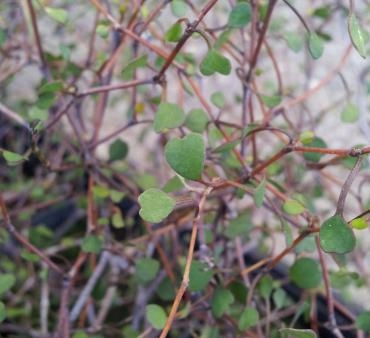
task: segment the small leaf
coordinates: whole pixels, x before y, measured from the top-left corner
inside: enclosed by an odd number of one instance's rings
[[[308,45],[311,56],[315,59],[317,59],[321,57],[323,53],[324,49],[324,45],[322,39],[314,32],[310,32],[309,34],[308,41]]]
[[[215,318],[220,318],[224,314],[228,312],[231,304],[234,302],[234,297],[230,290],[222,288],[223,287],[218,287],[215,291],[211,302],[212,314],[213,314]]]
[[[0,323],[3,322],[6,317],[6,310],[5,306],[3,302],[0,302]]]
[[[293,199],[289,199],[285,201],[282,207],[285,212],[291,215],[296,215],[300,214],[305,211],[305,206],[300,202],[297,200]]]
[[[307,130],[305,131],[304,131],[299,135],[299,139],[302,144],[306,145],[311,143],[314,139],[315,135],[313,131]]]
[[[286,293],[283,288],[279,288],[275,290],[272,296],[274,302],[277,309],[281,309],[285,304],[288,298]]]
[[[298,52],[302,49],[304,42],[304,40],[301,35],[293,31],[294,32],[288,32],[284,33],[283,37],[287,43],[288,47],[292,50],[297,53]]]
[[[136,263],[136,270],[135,274],[140,281],[144,283],[146,283],[152,281],[156,276],[159,270],[160,266],[159,262],[157,260],[150,258],[140,258]]]
[[[2,153],[2,154],[4,158],[8,163],[9,165],[13,165],[18,164],[26,159],[27,158],[19,154],[9,151],[4,150]]]
[[[123,68],[122,73],[123,78],[126,79],[132,78],[133,74],[134,71],[139,68],[145,67],[147,64],[148,59],[148,55],[146,54],[143,55],[138,57],[132,60]]]
[[[249,3],[243,2],[239,2],[232,10],[230,13],[228,20],[228,26],[234,28],[241,28],[246,26],[251,20],[251,8]]]
[[[181,190],[184,186],[183,182],[182,181],[178,175],[176,175],[173,177],[168,181],[166,183],[163,187],[162,190],[166,193],[168,193],[177,191]]]
[[[51,92],[57,92],[63,89],[63,83],[59,81],[55,81],[57,82],[48,82],[42,85],[38,90],[38,94],[41,94]]]
[[[178,17],[182,17],[185,16],[186,12],[187,12],[188,6],[184,0],[173,0],[171,3],[171,9],[173,14]]]
[[[317,338],[317,337],[314,331],[309,329],[300,329],[288,328],[284,328],[279,330],[280,333],[282,338]]]
[[[266,275],[262,277],[258,283],[258,290],[260,294],[263,298],[269,298],[273,290],[273,280],[271,276],[270,275]]]
[[[261,99],[265,105],[269,108],[271,108],[275,107],[281,103],[282,97],[278,95],[269,96],[263,95],[261,95]]]
[[[213,273],[206,263],[195,260],[193,260],[191,265],[189,279],[189,290],[192,292],[196,292],[204,290],[212,278],[213,277]]]
[[[223,93],[219,91],[217,91],[211,95],[211,102],[217,107],[221,109],[225,104],[225,97]]]
[[[161,103],[158,107],[158,109],[155,115],[154,122],[154,130],[158,133],[165,131],[168,129],[176,128],[182,125],[185,120],[185,114],[181,107],[175,104],[171,103]]]
[[[155,329],[160,330],[165,326],[167,320],[167,316],[163,308],[160,306],[156,304],[150,304],[146,306],[146,316],[148,320],[148,321]]]
[[[118,210],[113,214],[112,219],[112,224],[114,228],[118,229],[122,229],[125,225],[121,212]]]
[[[228,238],[233,239],[239,236],[246,235],[248,235],[253,226],[253,225],[248,214],[242,214],[237,217],[231,220],[229,226],[225,229],[225,234]]]
[[[14,285],[16,280],[14,275],[12,274],[0,274],[0,295],[1,295],[7,291]]]
[[[317,261],[310,258],[304,257],[296,260],[289,270],[289,276],[292,281],[297,285],[302,288],[306,289],[307,288],[315,288],[319,286],[321,282],[322,276],[321,270],[319,265]]]
[[[355,104],[351,103],[348,103],[344,108],[342,112],[341,113],[341,118],[342,122],[349,123],[353,123],[357,121],[359,117],[359,113],[358,108]]]
[[[111,161],[124,160],[126,157],[128,153],[128,144],[123,141],[119,139],[116,139],[109,147],[109,160]]]
[[[150,188],[142,193],[139,197],[138,201],[141,207],[139,213],[142,218],[147,221],[152,223],[156,223],[160,222],[169,215],[172,211],[176,204],[175,200],[162,191],[154,188]]]
[[[363,217],[358,217],[360,218],[356,218],[350,222],[350,224],[354,229],[361,230],[366,229],[368,228],[368,224],[366,219]]]
[[[256,207],[258,208],[262,206],[266,190],[266,180],[264,177],[256,188],[253,196]]]
[[[342,217],[338,215],[334,215],[325,221],[321,226],[319,234],[321,248],[326,252],[331,253],[344,254],[352,251],[356,244],[356,239],[352,230],[347,223]]]
[[[65,9],[59,8],[45,7],[45,10],[48,15],[54,20],[62,24],[66,23],[68,19],[68,13]]]
[[[356,16],[352,13],[351,13],[348,18],[348,29],[351,40],[353,45],[356,49],[359,54],[362,58],[366,58],[366,47],[364,35],[364,32],[359,23]]]
[[[82,242],[82,251],[86,252],[87,253],[92,253],[97,254],[101,252],[103,245],[102,241],[98,236],[94,235],[89,235],[85,237]]]
[[[238,328],[240,331],[244,331],[254,326],[258,323],[259,319],[259,315],[258,311],[254,308],[250,307],[246,307],[248,308],[245,308],[240,317],[238,323]]]
[[[227,75],[230,74],[231,70],[231,64],[229,60],[221,54],[216,51],[217,50],[212,49],[210,50],[209,50],[205,57],[202,61],[200,65],[200,70],[203,75],[208,76],[209,76],[217,72],[223,75]]]
[[[370,332],[370,311],[364,311],[366,312],[362,312],[356,319],[355,324],[358,329],[368,332]]]
[[[202,136],[198,134],[192,133],[181,139],[176,138],[171,140],[166,144],[165,151],[165,156],[168,163],[175,172],[187,179],[196,180],[200,178],[203,170],[205,158],[205,148]]]
[[[202,133],[205,129],[209,120],[208,116],[206,113],[203,109],[198,108],[196,109],[192,109],[188,114],[185,121],[185,125],[192,131],[198,133]]]
[[[304,151],[303,156],[306,160],[311,161],[316,163],[319,162],[323,154],[319,153],[309,152],[305,152]],[[326,143],[322,139],[318,137],[314,137],[314,138],[311,143],[306,143],[305,146],[310,147],[325,148],[327,147]]]
[[[99,24],[98,26],[97,24],[96,30],[97,34],[102,38],[105,39],[109,36],[110,27],[108,25],[104,24]]]
[[[166,31],[165,36],[165,41],[172,42],[177,42],[180,40],[183,33],[183,30],[181,24],[182,23],[176,22]]]

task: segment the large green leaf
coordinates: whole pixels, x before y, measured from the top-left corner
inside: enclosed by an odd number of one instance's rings
[[[352,230],[347,223],[342,217],[338,215],[334,215],[325,221],[321,226],[319,236],[320,240],[320,244],[322,248],[325,252],[331,253],[344,254],[352,251],[356,244],[356,239]]]
[[[205,148],[203,139],[201,135],[192,133],[181,139],[176,138],[169,141],[165,148],[165,156],[167,161],[175,172],[187,179],[196,180],[200,178],[203,170],[205,158]]]

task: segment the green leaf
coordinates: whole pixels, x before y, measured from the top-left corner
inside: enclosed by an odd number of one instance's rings
[[[249,3],[244,2],[240,2],[234,7],[233,7],[228,19],[228,26],[234,28],[241,28],[246,26],[251,20],[251,8]]]
[[[146,283],[152,281],[156,276],[159,270],[160,266],[159,262],[157,260],[150,258],[140,258],[136,263],[136,270],[135,274],[139,280],[141,282]]]
[[[103,242],[102,241],[98,236],[94,235],[89,235],[85,237],[82,242],[82,251],[86,252],[87,253],[92,253],[97,254],[101,252],[103,246]]]
[[[123,141],[119,139],[116,139],[109,147],[109,160],[111,161],[124,160],[126,157],[128,153],[128,144]]]
[[[175,297],[175,290],[173,285],[169,277],[165,277],[156,290],[156,292],[161,299],[161,300],[168,301],[172,301]]]
[[[282,338],[317,338],[317,337],[314,331],[309,329],[300,329],[288,328],[284,328],[279,330],[280,333]]]
[[[319,264],[316,260],[310,258],[304,257],[296,260],[289,270],[289,276],[292,281],[297,285],[302,288],[306,289],[307,288],[315,288],[319,286],[321,282],[322,276],[321,270]]]
[[[359,117],[359,113],[358,108],[355,104],[351,103],[348,103],[344,108],[341,113],[341,118],[342,122],[347,123],[353,123],[357,121]]]
[[[348,18],[348,29],[351,40],[353,45],[359,54],[362,58],[366,58],[367,54],[366,49],[365,39],[364,35],[364,31],[361,27],[358,21],[356,15],[352,14],[351,12]]]
[[[253,197],[254,198],[254,202],[257,208],[261,207],[262,206],[266,190],[266,180],[264,177],[256,188]]]
[[[301,35],[296,32],[292,31],[293,32],[285,32],[283,36],[284,39],[287,43],[288,47],[292,50],[297,53],[298,52],[302,49],[304,42],[304,40]]]
[[[3,302],[0,302],[0,323],[3,322],[7,315],[6,314],[6,310],[5,306]]]
[[[168,181],[166,183],[163,187],[162,190],[166,193],[174,192],[177,191],[181,190],[184,186],[183,182],[182,181],[179,177],[179,176],[176,175],[173,177]]]
[[[246,235],[249,233],[253,226],[253,225],[248,214],[242,214],[237,217],[231,220],[229,226],[225,229],[225,234],[228,238],[233,239],[239,236]]]
[[[57,92],[63,89],[63,83],[59,81],[55,81],[57,82],[47,82],[41,86],[38,90],[38,94],[41,94],[51,92]]]
[[[175,172],[187,179],[196,180],[200,178],[203,170],[205,158],[205,147],[203,139],[201,135],[192,133],[181,139],[177,138],[171,140],[166,144],[165,151],[165,156],[168,163]]]
[[[308,41],[308,45],[309,51],[311,55],[314,59],[317,59],[321,57],[323,53],[324,49],[324,45],[322,39],[314,32],[310,32],[309,34]]]
[[[182,17],[185,16],[186,12],[187,12],[188,6],[184,0],[173,0],[171,3],[171,9],[173,14],[178,17]]]
[[[106,39],[109,35],[110,27],[106,24],[98,24],[96,30],[97,33],[101,38]]]
[[[18,164],[23,161],[27,158],[21,155],[10,151],[4,150],[3,150],[2,154],[5,160],[6,160],[9,165],[14,165]]]
[[[240,317],[238,323],[238,327],[240,331],[244,331],[254,326],[258,323],[259,319],[259,315],[258,311],[254,308],[250,307],[246,307],[248,308],[245,308]]]
[[[293,199],[289,199],[285,201],[282,207],[285,213],[292,215],[296,215],[300,214],[305,211],[305,207],[300,201]]]
[[[14,275],[12,274],[0,274],[0,295],[1,295],[7,291],[14,285],[16,280]]]
[[[277,288],[273,293],[272,297],[274,302],[277,309],[281,309],[286,303],[288,297],[287,296],[286,292],[281,288]]]
[[[112,217],[112,224],[114,228],[118,229],[122,229],[125,225],[122,215],[120,211],[118,211],[114,213]]]
[[[230,74],[231,70],[231,64],[229,60],[221,54],[216,51],[217,50],[212,49],[210,50],[209,50],[205,57],[202,61],[200,65],[200,70],[203,75],[208,76],[212,75],[216,72],[217,72],[223,75],[227,75]]]
[[[352,251],[356,244],[356,239],[352,230],[347,223],[342,217],[338,215],[334,215],[325,221],[321,226],[319,234],[321,248],[326,252],[331,253],[344,254]]]
[[[169,129],[176,128],[182,125],[185,120],[185,114],[181,107],[175,104],[171,103],[161,103],[158,107],[154,120],[154,130],[158,133],[166,131]]]
[[[39,120],[40,121],[46,121],[49,115],[48,110],[38,108],[37,106],[33,106],[29,109],[28,114],[28,116],[31,121]]]
[[[269,108],[271,108],[275,107],[281,103],[282,97],[278,95],[269,96],[263,95],[261,95],[261,99],[265,105]]]
[[[143,55],[138,57],[132,60],[123,68],[122,73],[123,78],[126,79],[132,78],[133,74],[134,71],[139,68],[145,67],[147,64],[148,59],[148,55],[146,54]]]
[[[219,91],[217,91],[211,95],[211,102],[217,107],[221,109],[225,104],[225,97],[223,93]]]
[[[44,8],[46,12],[51,18],[59,23],[63,24],[67,22],[68,18],[68,12],[64,9],[60,8],[46,7]]]
[[[258,283],[258,290],[260,294],[263,298],[269,298],[273,290],[273,280],[271,276],[270,275],[266,275],[262,277]]]
[[[72,338],[89,338],[89,336],[84,331],[78,330],[80,331],[76,331],[73,335]]]
[[[218,287],[215,291],[211,302],[212,314],[213,314],[215,318],[220,318],[224,314],[229,312],[230,306],[234,301],[234,297],[230,290],[222,288],[223,287]]]
[[[299,139],[302,144],[305,145],[310,144],[314,139],[315,135],[313,131],[307,130],[305,131],[304,131],[299,135]]]
[[[166,31],[165,36],[165,41],[172,42],[177,42],[180,40],[183,33],[183,31],[181,23],[177,22],[176,22]]]
[[[196,108],[189,111],[185,121],[185,125],[192,131],[198,133],[202,133],[205,129],[209,120],[208,116],[204,110],[200,108]]]
[[[368,224],[366,218],[362,217],[360,217],[351,221],[350,224],[354,229],[361,230],[366,229],[368,228]]]
[[[142,193],[139,197],[138,201],[141,207],[139,213],[142,218],[147,221],[152,223],[156,223],[160,222],[170,214],[176,205],[176,201],[161,190],[153,188],[150,188]]]
[[[311,161],[316,163],[319,162],[323,154],[319,153],[309,152],[304,152],[303,156],[306,160]],[[326,143],[322,139],[318,137],[314,137],[314,138],[311,143],[306,143],[305,146],[310,147],[325,148],[327,147]]]
[[[356,319],[355,324],[358,329],[365,331],[370,332],[370,311],[364,311],[366,312],[362,312]]]
[[[213,277],[213,273],[206,263],[195,260],[193,260],[191,265],[189,279],[189,290],[192,292],[196,292],[204,290],[212,278]]]
[[[167,320],[167,316],[163,308],[160,306],[156,304],[150,304],[146,306],[146,314],[148,321],[155,329],[160,330],[164,327]]]

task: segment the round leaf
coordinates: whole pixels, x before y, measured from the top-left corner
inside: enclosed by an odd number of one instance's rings
[[[139,259],[136,263],[136,275],[139,280],[144,283],[146,283],[154,279],[158,272],[160,266],[158,261],[154,259],[150,258],[141,258],[143,259]]]
[[[48,15],[54,20],[58,22],[63,24],[67,22],[68,18],[68,14],[66,10],[61,8],[59,8],[45,7],[45,10]]]
[[[211,95],[211,101],[216,107],[221,108],[225,105],[225,97],[223,93],[219,91],[217,91]]]
[[[101,239],[94,235],[89,235],[83,239],[82,246],[82,251],[89,253],[93,253],[98,254],[102,249],[103,244]]]
[[[158,133],[162,132],[168,129],[176,128],[182,125],[185,120],[185,115],[182,109],[178,105],[171,103],[161,103],[158,107],[154,120],[154,130]]]
[[[361,330],[365,331],[370,332],[370,311],[364,311],[366,312],[362,312],[357,318],[355,322],[356,327]]]
[[[312,142],[304,144],[306,145],[304,146],[311,147],[326,148],[327,146],[325,142],[320,138],[318,137],[314,137],[312,141]],[[315,162],[319,162],[323,154],[319,153],[307,152],[306,151],[303,155],[304,158],[309,161]]]
[[[205,288],[212,278],[213,275],[212,270],[210,270],[208,266],[203,262],[198,261],[194,260],[191,265],[189,279],[189,290],[193,292],[196,292],[201,291]]]
[[[312,32],[308,34],[310,35],[309,36],[308,43],[309,51],[311,55],[314,59],[317,59],[321,57],[323,53],[324,49],[323,41],[322,40],[316,33]]]
[[[313,131],[307,130],[305,131],[304,131],[299,135],[299,139],[301,143],[305,145],[310,144],[313,140],[315,136]]]
[[[250,307],[247,307],[242,313],[239,319],[238,323],[238,327],[240,331],[244,331],[254,326],[258,323],[259,319],[259,315],[258,311],[254,308]]]
[[[142,193],[139,197],[138,201],[141,207],[139,213],[142,218],[147,221],[153,223],[157,223],[161,221],[169,215],[175,206],[176,204],[175,200],[162,191],[154,188],[150,188]]]
[[[304,258],[297,259],[291,267],[289,271],[289,276],[291,280],[301,288],[315,288],[319,286],[321,281],[322,275],[319,265],[317,261],[310,258],[302,257]]]
[[[239,28],[244,27],[250,22],[251,18],[251,11],[250,4],[245,2],[240,2],[234,7],[230,13],[228,20],[228,23],[229,27],[235,28]]]
[[[109,157],[110,161],[122,160],[127,156],[128,152],[128,144],[119,139],[118,139],[112,143],[109,148]]]
[[[200,178],[203,170],[205,158],[205,148],[203,139],[201,135],[192,133],[181,139],[176,138],[168,142],[165,148],[165,156],[168,163],[175,172],[187,179],[196,180]]]
[[[146,315],[149,322],[155,329],[159,330],[163,328],[164,327],[167,320],[167,316],[164,310],[161,306],[154,304],[150,304],[146,306]]]
[[[361,217],[359,218],[357,218],[351,221],[350,224],[354,229],[361,230],[368,228],[368,224],[365,218]]]
[[[341,118],[342,122],[349,123],[353,123],[357,121],[359,117],[359,113],[358,109],[356,105],[352,103],[348,103],[344,108],[342,112],[341,113]]]
[[[199,108],[197,109],[192,109],[188,114],[185,121],[185,125],[192,131],[198,133],[202,133],[205,129],[209,120],[207,115],[204,111],[204,110]]]
[[[325,221],[321,226],[319,236],[320,240],[320,244],[322,248],[325,252],[331,253],[344,254],[352,251],[356,244],[356,239],[352,230],[341,216],[335,215]]]

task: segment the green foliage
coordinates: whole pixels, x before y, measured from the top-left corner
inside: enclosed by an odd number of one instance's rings
[[[248,214],[240,214],[239,216],[231,220],[230,224],[228,226],[225,231],[225,234],[228,238],[233,239],[239,236],[243,236],[248,235],[253,226],[253,225]]]
[[[230,307],[234,301],[234,297],[230,290],[219,287],[214,292],[211,304],[212,312],[215,318],[219,318],[223,316],[224,314],[229,312],[230,308]]]
[[[354,229],[359,230],[367,229],[368,228],[368,224],[367,220],[363,217],[359,217],[351,221],[350,224]]]
[[[310,258],[304,257],[296,260],[292,266],[290,267],[289,274],[290,279],[301,288],[315,288],[319,286],[321,282],[322,276],[321,270],[319,265],[317,261]]]
[[[279,330],[280,334],[281,334],[281,338],[317,338],[317,337],[314,331],[307,329],[300,329],[288,328],[284,328]]]
[[[8,274],[0,274],[0,296],[12,288],[16,281],[16,279],[14,275],[12,274],[6,273]]]
[[[180,39],[183,33],[183,30],[181,24],[182,23],[176,22],[166,31],[165,36],[165,40],[169,42],[178,42]]]
[[[358,108],[355,104],[351,103],[348,103],[344,108],[341,113],[341,118],[342,122],[349,123],[353,123],[357,121],[359,117],[359,113]]]
[[[329,253],[344,254],[352,251],[356,244],[356,239],[352,230],[347,223],[342,217],[338,215],[334,215],[328,219],[321,225],[320,230],[319,236],[320,240],[320,244],[323,250]]]
[[[205,158],[205,147],[203,139],[201,135],[192,133],[181,139],[177,138],[171,140],[166,144],[165,151],[165,156],[168,163],[175,172],[187,179],[194,180],[200,179],[203,170]]]
[[[314,137],[312,141],[313,142],[306,142],[304,146],[311,147],[326,148],[327,146],[325,142],[325,141],[318,137]],[[323,155],[324,154],[312,152],[305,152],[303,155],[304,158],[308,161],[315,162],[319,162]]]
[[[160,222],[170,214],[174,208],[176,204],[175,200],[159,189],[152,188],[145,191],[139,196],[138,201],[141,207],[140,212],[140,216],[145,220],[149,222],[156,223]]]
[[[171,103],[161,103],[158,107],[154,120],[154,130],[158,133],[166,131],[169,129],[176,128],[182,125],[185,120],[185,114],[181,107],[175,104]]]
[[[364,311],[366,312],[362,312],[356,319],[355,324],[358,329],[365,331],[370,332],[370,311]]]
[[[129,149],[127,143],[119,139],[116,139],[109,147],[109,160],[112,161],[123,160],[126,158]]]
[[[189,282],[189,290],[193,292],[201,291],[204,290],[212,278],[213,274],[211,269],[204,263],[193,259],[190,271]]]
[[[262,205],[264,200],[266,189],[266,180],[267,179],[263,178],[256,188],[254,194],[254,202],[257,208],[260,208]]]
[[[198,133],[202,133],[206,128],[207,124],[209,121],[209,119],[206,113],[203,109],[199,108],[195,108],[195,109],[190,110],[186,117],[185,124],[191,131]]]
[[[362,58],[366,58],[367,54],[366,46],[365,41],[365,35],[363,30],[359,23],[357,18],[355,14],[351,13],[350,13],[348,17],[348,29],[351,40],[353,45],[356,49],[359,54]]]
[[[0,302],[0,323],[3,322],[6,317],[6,310],[5,306],[3,302]]]
[[[230,13],[228,20],[228,26],[234,28],[241,28],[247,26],[251,19],[251,11],[250,4],[245,2],[240,2],[235,5]]]
[[[258,323],[259,319],[259,314],[257,310],[254,308],[248,307],[246,308],[245,308],[240,317],[238,323],[238,327],[240,331],[244,331],[254,326]]]
[[[308,38],[308,45],[309,51],[313,59],[317,59],[321,57],[324,51],[324,45],[322,39],[314,32],[310,32]]]
[[[225,97],[223,93],[219,91],[212,93],[211,98],[211,102],[217,107],[221,109],[225,104]]]
[[[146,315],[149,322],[154,328],[159,330],[163,328],[165,324],[167,319],[167,315],[162,307],[156,304],[150,304],[146,306]]]
[[[158,261],[154,259],[150,258],[142,258],[136,261],[136,271],[135,273],[140,283],[146,283],[152,281],[156,276],[159,270],[160,265]]]
[[[209,50],[205,57],[202,61],[200,65],[200,70],[203,75],[208,76],[212,75],[217,72],[218,73],[224,75],[229,75],[231,71],[231,64],[229,60],[221,54],[215,50],[211,49],[212,50]]]
[[[98,254],[102,249],[103,245],[102,241],[98,236],[94,235],[87,235],[83,240],[81,250],[87,253],[91,253]]]
[[[297,200],[293,199],[289,199],[285,201],[282,207],[284,211],[288,214],[292,215],[296,215],[300,214],[305,211],[305,206],[300,202]]]
[[[144,54],[132,60],[124,67],[122,71],[122,75],[124,79],[128,79],[132,78],[134,71],[140,68],[142,68],[146,66],[148,61],[148,55],[146,54]]]
[[[64,9],[61,8],[45,7],[45,12],[54,20],[59,23],[64,24],[67,22],[68,18],[68,12]]]

